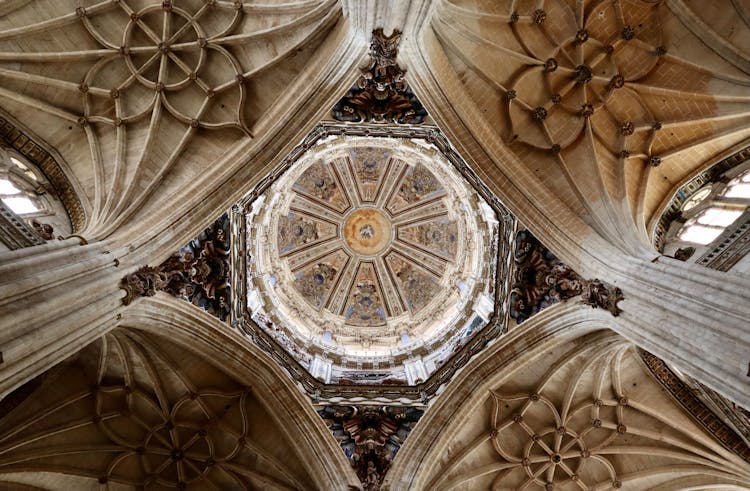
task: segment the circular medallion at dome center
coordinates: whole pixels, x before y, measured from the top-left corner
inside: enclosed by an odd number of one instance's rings
[[[391,238],[391,224],[384,214],[377,210],[368,208],[358,210],[351,214],[346,220],[344,224],[343,231],[344,240],[351,250],[360,255],[369,256],[377,254],[384,250],[390,242]]]

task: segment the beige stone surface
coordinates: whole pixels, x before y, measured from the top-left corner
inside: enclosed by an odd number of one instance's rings
[[[514,458],[525,450],[529,435],[500,404],[513,394],[545,394],[548,412],[528,416],[530,422],[555,429],[554,416],[598,393],[610,412],[601,424],[613,435],[586,479],[606,490],[615,476],[626,489],[750,489],[748,464],[722,448],[649,378],[634,356],[634,342],[737,403],[750,407],[750,281],[744,271],[721,273],[658,255],[650,236],[663,208],[682,182],[746,144],[750,135],[750,7],[745,0],[591,1],[466,1],[304,0],[285,2],[115,0],[11,0],[0,3],[0,109],[54,151],[87,215],[81,236],[0,255],[0,398],[43,373],[45,391],[35,391],[12,413],[0,416],[0,485],[14,489],[95,489],[118,451],[125,467],[132,453],[102,426],[106,417],[144,429],[132,416],[144,406],[164,420],[179,401],[189,404],[175,388],[215,388],[245,404],[246,414],[232,413],[233,438],[244,422],[252,423],[235,471],[255,487],[342,489],[358,483],[336,442],[308,402],[267,355],[191,306],[160,295],[122,307],[118,280],[143,265],[157,265],[238,200],[288,153],[348,89],[366,60],[370,33],[376,26],[404,31],[399,60],[413,89],[433,119],[492,192],[561,259],[587,278],[600,278],[624,290],[621,317],[587,309],[542,317],[495,343],[491,352],[476,358],[434,402],[402,450],[388,479],[392,489],[481,489],[493,482],[512,490],[524,479]],[[538,489],[566,472],[562,462],[547,461],[534,484]],[[492,430],[521,430],[500,453]],[[111,383],[112,408],[91,403]],[[140,389],[127,395],[128,365]],[[620,389],[627,392],[628,405],[614,406]]]

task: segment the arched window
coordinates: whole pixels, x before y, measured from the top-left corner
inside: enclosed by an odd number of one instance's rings
[[[45,207],[40,197],[43,193],[43,189],[39,190],[40,186],[38,181],[38,177],[20,157],[9,153],[2,163],[2,170],[0,170],[0,198],[6,206],[19,216],[28,217],[35,215],[44,215]]]
[[[750,222],[750,160],[746,160],[738,165],[714,177],[690,194],[686,196],[679,208],[679,214],[668,226],[663,253],[683,260],[692,256],[697,262],[709,264],[702,260],[712,258],[732,244],[743,232]],[[735,259],[740,260],[738,251],[734,251]]]
[[[728,227],[735,223],[739,217],[743,215],[750,203],[750,168],[732,179],[725,185],[720,182],[718,186],[707,184],[687,200],[682,207],[683,217],[687,220],[677,234],[679,240],[702,245],[710,245]]]
[[[18,229],[24,226],[18,223],[19,218],[41,239],[50,240],[57,235],[69,235],[71,231],[71,224],[65,209],[56,196],[50,185],[38,168],[22,155],[13,149],[0,147],[0,200],[4,208],[12,213],[7,219]],[[13,249],[18,247],[23,243],[6,236],[3,241],[7,247]],[[18,230],[23,235],[28,236],[28,231]]]

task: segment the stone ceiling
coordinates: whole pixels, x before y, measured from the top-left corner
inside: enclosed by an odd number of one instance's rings
[[[277,393],[296,395],[299,386],[326,394],[327,386],[295,378],[294,385],[276,371],[264,390],[246,388],[263,374],[254,366],[239,379],[210,364],[230,364],[243,357],[264,363],[271,360],[232,330],[237,344],[228,343],[221,328],[167,351],[178,363],[163,359],[164,349],[151,347],[213,318],[200,312],[175,317],[176,300],[160,295],[121,307],[118,279],[144,265],[161,261],[257,183],[256,191],[280,176],[273,167],[333,105],[358,75],[369,34],[375,26],[403,27],[409,79],[439,125],[490,190],[483,197],[499,196],[564,261],[588,277],[600,277],[621,287],[628,298],[616,323],[588,308],[578,310],[566,333],[590,319],[667,358],[727,396],[747,405],[747,279],[674,262],[653,252],[649,235],[659,214],[681,183],[748,140],[748,21],[744,0],[724,1],[725,8],[708,8],[698,0],[584,2],[560,1],[285,1],[276,5],[241,2],[135,0],[101,1],[20,0],[0,3],[0,92],[7,117],[58,157],[85,214],[79,244],[61,242],[53,254],[31,252],[24,261],[2,265],[3,392],[11,389],[98,339],[86,352],[91,355],[103,341],[123,340],[127,353],[99,366],[85,358],[86,377],[62,377],[85,385],[49,384],[2,425],[5,478],[21,481],[13,470],[35,459],[47,470],[71,461],[91,467],[85,481],[96,489],[107,467],[90,453],[92,440],[100,452],[131,450],[99,431],[77,454],[74,439],[66,439],[63,456],[45,454],[68,428],[88,439],[99,426],[87,401],[114,386],[118,421],[135,422],[128,399],[150,400],[164,415],[184,399],[186,384],[173,379],[181,373],[198,388],[210,386],[203,378],[212,371],[211,395],[191,390],[198,401],[236,390],[256,415],[273,417],[275,425],[260,424],[259,437],[279,434],[263,453],[291,455],[298,446],[289,436],[315,444],[281,473],[251,456],[240,467],[275,473],[287,488],[329,469],[315,457],[336,460],[327,439],[293,425],[310,417],[309,404],[267,404]],[[511,371],[492,362],[504,355],[522,355],[546,333],[527,325],[511,334],[516,344],[499,343],[467,367],[466,362],[503,328],[506,291],[496,280],[492,320],[426,381],[407,390],[432,395],[465,366],[455,381],[417,427],[407,446],[433,454],[424,459],[405,446],[399,461],[439,488],[490,479],[488,470],[508,465],[517,479],[530,466],[509,461],[493,447],[500,432],[550,427],[559,434],[608,431],[618,444],[597,446],[618,472],[585,480],[614,488],[613,476],[624,486],[689,486],[748,485],[747,469],[686,423],[659,391],[644,383],[631,346],[594,346],[591,338],[576,340],[568,354],[547,350]],[[599,400],[626,417],[568,420],[562,430],[553,417],[571,402]],[[543,420],[534,407],[489,418],[497,394],[506,399],[518,393],[555,406]],[[532,465],[555,469],[551,479],[533,484],[575,486],[560,472],[575,456],[546,456],[535,446]],[[168,325],[164,336],[130,335],[122,320],[142,316],[151,305],[148,329],[161,320]],[[686,462],[715,480],[697,482],[674,475],[675,462]],[[233,326],[265,342],[264,331],[233,310]],[[665,476],[664,482],[638,481],[648,463]],[[407,111],[377,114],[384,120],[420,118]],[[244,294],[244,278],[232,278],[232,295]],[[85,396],[50,417],[60,400]],[[139,369],[130,382],[124,380],[128,359]],[[517,83],[516,76],[546,82],[535,87]],[[607,398],[599,398],[596,379],[607,382]],[[541,313],[550,322],[565,304]],[[444,436],[439,443],[421,437],[429,431]],[[561,351],[562,331],[548,331]],[[234,429],[249,418],[232,414]],[[496,258],[508,257],[499,239]],[[347,489],[330,485],[314,480],[320,489]],[[229,347],[217,355],[210,343]],[[285,355],[269,349],[276,362]],[[389,386],[393,398],[405,394]],[[252,445],[252,435],[236,447]]]
[[[136,329],[121,329],[116,333],[107,335],[36,382],[42,389],[22,397],[23,411],[9,411],[14,420],[5,420],[0,435],[0,471],[3,475],[0,489],[24,489],[22,483],[33,489],[275,489],[319,489],[316,479],[302,457],[300,439],[291,439],[267,407],[269,397],[258,394],[261,385],[258,366],[252,374],[253,388],[239,380],[237,371],[229,367],[217,368],[172,340]]]
[[[706,161],[714,160],[748,138],[748,110],[746,36],[740,20],[747,7],[738,2],[719,2],[711,28],[700,18],[704,2],[682,1],[581,1],[547,0],[539,2],[448,0],[437,2],[430,27],[467,94],[481,109],[481,116],[514,154],[562,200],[598,231],[626,249],[636,249],[647,242],[670,195]]]

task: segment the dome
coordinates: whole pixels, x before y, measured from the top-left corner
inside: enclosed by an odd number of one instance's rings
[[[267,327],[313,375],[326,381],[415,383],[423,380],[451,354],[461,337],[489,319],[495,305],[491,296],[494,268],[490,253],[497,222],[494,212],[435,147],[422,140],[342,135],[325,138],[308,150],[254,202],[247,217],[248,279],[248,309],[259,324]]]

